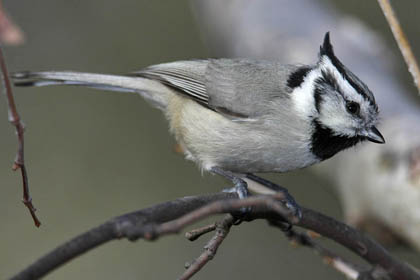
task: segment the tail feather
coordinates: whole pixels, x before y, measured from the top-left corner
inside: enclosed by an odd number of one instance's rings
[[[129,76],[100,74],[65,71],[49,71],[47,72],[21,72],[13,73],[12,76],[15,86],[39,86],[62,85],[70,85],[83,86],[97,89],[124,92],[133,92],[138,93],[155,106],[161,109],[166,108],[169,96],[172,92],[169,88],[157,81],[145,78]]]

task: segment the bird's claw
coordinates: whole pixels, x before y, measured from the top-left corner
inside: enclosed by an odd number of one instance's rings
[[[293,197],[288,194],[287,193],[287,198],[286,198],[280,201],[284,204],[284,205],[290,212],[291,213],[291,217],[296,219],[299,221],[302,217],[302,212],[300,207],[296,202]]]

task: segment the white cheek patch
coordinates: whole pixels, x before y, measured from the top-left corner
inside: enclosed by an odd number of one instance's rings
[[[335,108],[336,109],[328,110],[329,109],[324,107],[324,109],[322,113],[319,118],[319,119],[321,123],[329,128],[338,135],[347,135],[351,136],[354,135],[354,130],[352,127],[352,123],[345,111],[341,110],[342,111],[339,111]]]
[[[317,112],[316,111],[315,105],[314,92],[315,80],[319,77],[321,73],[319,69],[312,69],[305,78],[303,83],[298,87],[295,88],[291,94],[291,97],[297,113],[302,117],[314,116]]]

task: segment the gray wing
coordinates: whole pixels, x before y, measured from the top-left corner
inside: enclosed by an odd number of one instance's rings
[[[205,71],[209,60],[193,60],[191,61],[180,61],[150,66],[140,71],[132,73],[132,75],[144,77],[160,81],[162,83],[177,90],[182,94],[190,98],[207,107],[209,107],[209,99],[205,84]]]
[[[276,62],[272,62],[243,59],[212,59],[208,60],[184,61],[155,65],[133,74],[157,80],[171,87],[176,89],[181,93],[208,108],[233,117],[250,118],[263,114],[267,109],[268,105],[273,99],[285,97],[291,90],[286,86],[287,76],[298,67],[281,65]]]

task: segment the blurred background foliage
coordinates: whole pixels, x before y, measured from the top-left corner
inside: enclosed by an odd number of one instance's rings
[[[18,173],[13,173],[10,167],[15,155],[16,141],[13,128],[7,121],[7,110],[4,98],[0,98],[0,191],[0,279],[5,279],[64,241],[114,216],[164,201],[187,195],[216,191],[227,186],[227,182],[206,174],[202,176],[198,169],[174,151],[175,142],[168,134],[166,121],[161,113],[133,94],[118,94],[75,87],[52,87],[46,88],[15,89],[15,93],[19,110],[26,125],[26,162],[30,178],[31,193],[42,224],[40,229],[35,228],[27,211],[21,202],[21,181]],[[5,47],[6,58],[10,71],[27,70],[71,70],[110,73],[126,73],[156,63],[185,59],[213,57],[202,41],[193,14],[187,1],[128,0],[124,1],[97,0],[45,1],[5,1],[4,6],[26,35],[26,43],[18,47]],[[234,228],[215,259],[198,274],[196,279],[253,279],[257,278],[274,279],[279,274],[288,279],[336,279],[342,276],[327,266],[308,249],[291,247],[281,233],[262,222],[255,222]],[[196,257],[201,251],[206,238],[192,243],[177,235],[152,242],[114,241],[86,254],[49,275],[47,279],[173,279],[182,272],[184,263]],[[301,204],[340,219],[341,211],[337,201],[325,182],[305,170],[286,174],[271,174],[267,177],[287,187]],[[375,1],[331,1],[341,12],[360,18],[385,37],[388,43],[397,51],[387,25]],[[415,1],[400,1],[394,6],[418,55],[420,47],[417,14],[420,4]],[[420,266],[418,255],[402,247],[395,247],[392,251],[415,265]],[[401,59],[401,78],[405,84],[412,85]]]

